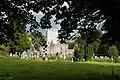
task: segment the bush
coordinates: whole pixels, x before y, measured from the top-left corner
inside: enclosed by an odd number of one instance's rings
[[[74,56],[76,62],[79,57],[80,61],[82,61],[84,56],[84,46],[80,46],[82,47],[76,47],[74,51]]]
[[[8,52],[8,47],[4,46],[5,45],[0,45],[0,56],[7,56]]]
[[[92,61],[103,62],[112,62],[112,61],[109,57],[108,59],[104,58],[102,59],[98,58],[94,59],[96,58],[92,59]]]
[[[50,53],[49,56],[50,56],[49,59],[51,59],[55,60],[57,56],[58,60],[59,58],[59,54],[57,55],[54,53]]]
[[[73,55],[70,53],[68,54],[66,54],[67,61],[68,60],[72,60]]]
[[[116,46],[114,45],[110,47],[109,48],[109,55],[112,59],[113,57],[114,62],[116,63],[118,60],[119,53]]]

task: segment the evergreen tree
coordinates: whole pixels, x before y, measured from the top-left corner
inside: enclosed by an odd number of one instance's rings
[[[81,49],[80,52],[80,60],[83,61],[84,55],[85,54],[84,49],[84,45],[82,45],[80,49]]]
[[[78,47],[76,47],[74,51],[74,61],[78,61],[78,60],[80,57],[80,48]]]
[[[87,49],[87,60],[91,60],[92,57],[94,53],[93,44],[88,44]]]
[[[115,45],[111,45],[113,46],[109,47],[109,55],[112,59],[113,57],[114,62],[116,63],[118,59],[118,55],[119,56],[117,47]]]

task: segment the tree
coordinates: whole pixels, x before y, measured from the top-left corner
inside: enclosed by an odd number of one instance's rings
[[[87,54],[87,59],[88,61],[92,59],[90,58],[92,58],[94,53],[93,44],[88,44],[87,48],[87,52],[86,56]]]
[[[5,44],[6,46],[8,42],[11,37],[14,36],[14,32],[19,31],[21,32],[19,33],[23,33],[21,31],[25,30],[26,28],[26,26],[25,25],[29,23],[31,23],[32,28],[31,26],[32,29],[36,21],[35,20],[32,14],[29,12],[31,8],[30,9],[30,4],[32,4],[31,1],[25,0],[15,1],[17,0],[2,0],[0,3],[0,26],[1,24],[0,31],[0,38],[1,36],[0,40],[0,44]],[[18,26],[17,29],[13,29],[16,27],[13,28],[13,26],[14,24]]]
[[[111,45],[113,46],[109,47],[109,56],[114,59],[115,64],[116,63],[118,59],[119,54],[118,53],[117,47],[115,45]]]
[[[20,33],[16,36],[18,37],[16,41],[18,42],[16,42],[9,40],[9,44],[8,44],[11,48],[11,52],[14,53],[17,51],[18,52],[23,52],[25,50],[29,49],[31,45],[31,41],[30,41],[28,36],[27,33],[22,34]]]
[[[29,49],[31,45],[31,40],[30,42],[29,38],[27,34],[21,34],[19,37],[19,39],[17,45],[14,47],[16,47],[16,51],[23,52],[25,50]]]
[[[93,44],[94,55],[97,54],[100,43],[100,41],[94,41]]]
[[[73,53],[77,55],[74,56],[78,56],[78,57],[80,60],[81,62],[84,58],[85,54],[85,44],[86,46],[85,40],[84,40],[79,37],[78,36],[76,40],[75,38],[74,45],[76,45],[75,52]]]
[[[85,53],[84,49],[84,45],[83,45],[79,48],[81,49],[80,52],[79,57],[80,55],[80,60],[83,61]]]
[[[2,37],[0,42],[3,43],[5,43],[6,39],[8,33],[10,33],[8,21],[12,20],[16,20],[18,24],[19,23],[23,22],[25,24],[30,23],[31,25],[31,29],[40,27],[45,28],[50,28],[51,26],[50,20],[54,14],[56,18],[54,22],[58,23],[60,22],[61,28],[59,32],[60,33],[59,37],[61,41],[63,41],[67,39],[69,39],[70,33],[74,31],[74,30],[78,30],[86,32],[86,28],[88,27],[92,29],[94,28],[98,28],[98,25],[96,24],[102,24],[100,23],[104,22],[104,24],[101,29],[106,31],[108,33],[106,33],[108,40],[109,40],[113,43],[117,43],[115,42],[120,40],[120,38],[115,36],[120,33],[119,30],[120,22],[119,24],[120,14],[119,6],[120,8],[120,0],[98,0],[58,0],[19,0],[20,1],[14,0],[2,0],[0,3],[0,25],[1,25],[0,29],[2,33],[1,32],[0,37]],[[41,11],[44,15],[41,19],[40,21],[40,25],[36,23],[35,17],[31,14],[30,10],[32,10],[37,13]],[[68,7],[63,5],[66,2],[68,5]],[[61,22],[59,21],[61,20]],[[9,32],[6,32],[7,31]]]
[[[8,52],[8,47],[7,47],[4,45],[0,45],[0,55],[2,55],[7,56]]]
[[[80,53],[81,55],[80,50],[80,48],[78,47],[76,47],[74,51],[74,57],[75,59],[73,60],[78,61],[79,58],[80,60]]]
[[[15,20],[11,20],[7,23],[11,26],[7,26],[10,27],[10,31],[6,31],[8,32],[6,38],[6,43],[3,43],[7,45],[5,46],[10,46],[12,54],[13,53],[17,51],[18,53],[18,51],[21,52],[24,50],[26,50],[26,48],[30,48],[30,44],[31,44],[27,35],[26,31],[26,27],[24,23],[23,22],[19,23],[17,23],[19,22]]]
[[[97,29],[93,29],[87,28],[86,31],[87,32],[85,32],[81,30],[80,34],[82,35],[80,36],[78,36],[74,43],[81,47],[82,49],[83,47],[84,52],[83,50],[84,55],[84,59],[87,60],[87,59],[90,60],[91,58],[90,59],[91,54],[90,56],[91,52],[90,50],[94,51],[92,53],[92,54],[97,53],[97,51],[100,41],[100,39],[102,35],[101,31]],[[90,44],[92,44],[91,48],[93,49],[89,49],[90,47],[89,48]],[[89,51],[90,51],[90,52],[89,53]]]
[[[33,31],[35,32],[31,32],[29,35],[29,37],[30,37],[33,44],[36,50],[39,50],[41,46],[45,46],[46,44],[46,39],[44,35],[40,32],[38,31]]]
[[[109,44],[100,44],[96,54],[98,56],[108,56],[109,46]]]

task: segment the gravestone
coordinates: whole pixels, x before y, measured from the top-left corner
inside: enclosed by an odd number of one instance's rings
[[[28,52],[24,51],[23,52],[21,55],[21,59],[26,59],[27,58],[27,54],[26,53]]]
[[[13,54],[14,58],[15,57],[19,56],[17,54]]]
[[[108,59],[110,58],[106,56],[103,58]]]
[[[45,61],[45,57],[46,57],[44,53],[42,56],[43,61],[44,59]]]
[[[64,60],[66,60],[66,56],[64,54]]]
[[[100,59],[103,59],[104,57],[105,56],[100,56]]]
[[[85,61],[85,59],[82,60]]]
[[[46,57],[45,60],[48,60],[48,57]]]
[[[73,56],[72,58],[72,62],[74,62]]]
[[[95,60],[96,59],[99,57],[95,56]]]
[[[10,55],[11,56],[13,56],[11,52]]]

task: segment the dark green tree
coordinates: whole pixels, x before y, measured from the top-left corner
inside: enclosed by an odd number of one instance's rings
[[[31,32],[29,35],[29,37],[30,37],[33,44],[36,50],[39,50],[41,46],[45,46],[46,44],[46,39],[44,35],[40,32],[38,31],[33,31],[35,32]]]
[[[80,47],[76,47],[74,51],[74,61],[78,61],[79,58],[80,60],[80,53],[81,55],[80,51]]]
[[[109,46],[108,44],[100,44],[98,50],[96,54],[98,56],[108,56]]]
[[[8,32],[7,36],[6,40],[7,38],[6,46],[10,46],[11,52],[14,53],[15,51],[19,52],[17,51],[22,52],[23,50],[27,50],[25,49],[30,48],[30,42],[28,36],[27,38],[26,28],[25,24],[23,22],[19,23],[17,23],[19,22],[15,20],[11,20],[7,23],[11,26],[8,27],[10,27],[10,31],[6,31]]]
[[[93,52],[92,54],[97,53],[97,51],[100,41],[100,39],[102,35],[101,31],[97,29],[93,29],[87,28],[86,30],[88,31],[85,32],[81,30],[80,34],[82,35],[80,36],[78,36],[74,43],[78,45],[79,46],[85,48],[83,49],[84,51],[84,58],[86,61],[89,53],[88,50],[90,51],[88,47],[91,45],[89,44],[92,44]],[[90,30],[92,31],[89,31]]]
[[[73,30],[81,30],[86,33],[86,29],[88,26],[91,30],[92,29],[100,27],[96,24],[99,24],[104,21],[104,25],[102,27],[100,26],[101,29],[107,32],[106,35],[107,35],[107,39],[111,41],[109,42],[115,43],[120,40],[120,38],[115,36],[120,33],[120,27],[119,29],[120,23],[119,24],[120,15],[119,17],[120,11],[119,9],[120,5],[120,0],[98,0],[58,0],[18,0],[20,1],[14,0],[2,0],[0,3],[0,26],[1,24],[0,30],[1,34],[0,32],[1,41],[0,39],[1,44],[6,42],[6,37],[7,39],[9,32],[10,34],[10,25],[7,23],[11,20],[16,20],[18,24],[19,23],[23,22],[25,24],[31,23],[31,29],[40,27],[45,28],[49,28],[51,27],[51,23],[50,20],[52,17],[52,15],[55,15],[56,19],[55,20],[56,24],[57,22],[58,24],[61,19],[60,26],[61,24],[61,28],[59,31],[60,34],[59,35],[60,40],[64,42],[65,40],[69,39],[70,33],[74,31]],[[44,15],[41,19],[40,21],[40,25],[37,23],[35,17],[31,14],[30,10],[32,10],[37,13],[41,11]],[[62,5],[66,2],[68,5],[68,7]]]
[[[111,45],[113,46],[109,47],[109,56],[114,59],[115,64],[118,60],[118,56],[119,56],[117,48],[115,45]]]
[[[79,57],[80,55],[80,60],[83,61],[85,53],[84,49],[84,45],[83,44],[80,48],[80,52]]]
[[[85,46],[86,44],[84,39],[83,41],[80,37],[76,37],[78,38],[74,41],[75,46],[76,45],[78,49],[78,55],[81,62],[84,58],[85,54]],[[75,49],[76,49],[76,48],[75,47]]]
[[[19,37],[19,39],[17,43],[17,45],[15,45],[16,49],[16,51],[20,52],[24,52],[22,51],[29,49],[31,46],[31,40],[30,42],[29,38],[27,34],[21,34]]]
[[[87,55],[86,53],[87,57],[87,61],[91,60],[93,56],[94,52],[93,44],[88,44],[87,49]]]
[[[94,55],[96,55],[100,44],[100,41],[94,41],[93,43]]]
[[[15,42],[11,40],[10,39],[8,45],[10,46],[11,50],[12,53],[17,52],[23,52],[25,50],[29,49],[31,45],[31,41],[30,41],[28,36],[27,33],[21,34],[20,32],[17,36],[17,38]]]
[[[0,57],[2,55],[3,56],[7,56],[8,54],[8,47],[4,45],[0,45]]]

